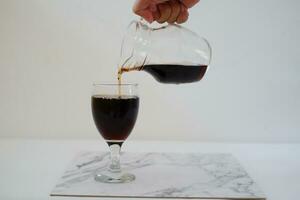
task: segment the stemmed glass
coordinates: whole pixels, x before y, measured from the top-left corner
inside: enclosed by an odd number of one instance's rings
[[[138,84],[93,84],[93,91],[91,99],[91,103],[93,118],[96,126],[99,132],[108,144],[110,151],[110,163],[107,168],[107,169],[96,173],[95,178],[96,181],[108,183],[120,183],[133,181],[136,177],[132,174],[123,172],[120,165],[120,152],[122,144],[127,138],[131,132],[135,124],[137,118],[139,106],[138,88]]]

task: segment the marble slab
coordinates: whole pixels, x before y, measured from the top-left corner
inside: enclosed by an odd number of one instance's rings
[[[73,160],[50,194],[52,196],[96,197],[157,198],[176,198],[215,199],[266,199],[263,193],[260,189],[234,157],[230,154],[211,154],[189,153],[182,154],[176,153],[122,153],[121,160],[123,169],[136,175],[136,180],[132,182],[123,184],[107,184],[94,181],[94,175],[97,170],[105,169],[109,159],[109,154],[102,152],[82,152]]]

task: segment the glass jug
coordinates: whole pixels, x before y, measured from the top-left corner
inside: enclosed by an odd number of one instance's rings
[[[143,20],[131,22],[123,39],[121,49],[121,55],[118,68],[118,78],[120,82],[122,72],[127,72],[135,70],[148,72],[158,81],[162,83],[171,83],[175,84],[196,82],[202,79],[207,70],[211,60],[212,52],[211,48],[207,40],[193,32],[179,25],[174,24],[170,24],[156,28]]]

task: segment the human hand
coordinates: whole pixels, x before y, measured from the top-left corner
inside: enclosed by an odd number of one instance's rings
[[[189,16],[189,14],[188,9],[192,7],[201,0],[136,0],[136,1],[133,7],[133,12],[138,15],[142,17],[151,24],[153,21],[157,21],[158,23],[162,23],[166,22],[171,23],[175,23],[175,22],[179,24],[186,22]]]

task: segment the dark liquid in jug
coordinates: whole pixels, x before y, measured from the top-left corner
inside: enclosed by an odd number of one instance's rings
[[[190,83],[194,82],[199,81],[202,79],[206,72],[208,67],[207,65],[188,65],[168,64],[152,64],[148,65],[145,65],[141,67],[133,67],[129,68],[125,67],[121,67],[118,72],[118,79],[120,84],[122,73],[132,71],[145,71],[152,75],[158,82],[172,84]]]

